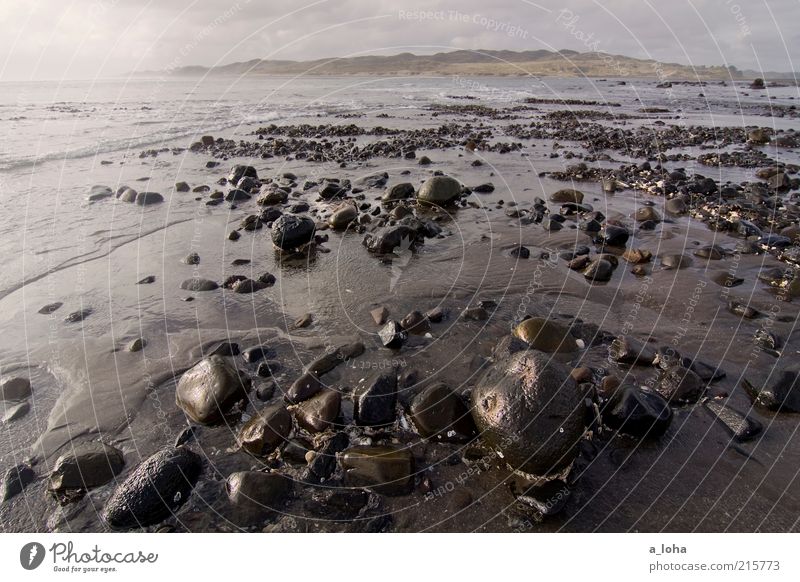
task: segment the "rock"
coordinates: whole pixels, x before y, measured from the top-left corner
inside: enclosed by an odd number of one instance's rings
[[[652,221],[657,222],[661,222],[661,217],[655,208],[651,206],[644,206],[638,208],[635,213],[634,217],[637,222]]]
[[[266,473],[258,471],[243,471],[232,473],[226,481],[225,488],[230,503],[236,507],[256,516],[260,516],[271,511],[277,511],[292,489],[292,480],[278,473]]]
[[[22,492],[29,484],[33,483],[36,478],[36,474],[31,467],[24,463],[9,469],[4,475],[2,486],[2,494],[0,497],[0,501],[4,502],[9,500]]]
[[[489,319],[489,313],[484,307],[480,306],[470,307],[463,310],[461,314],[461,318],[467,321],[485,321]]]
[[[332,436],[313,454],[308,462],[308,469],[304,476],[304,481],[315,483],[320,483],[325,481],[331,477],[336,467],[336,455],[347,447],[349,442],[349,438],[347,434],[339,431]]]
[[[124,464],[123,453],[114,447],[100,442],[94,441],[80,444],[71,448],[57,459],[53,470],[49,478],[48,490],[60,498],[68,495],[72,491],[85,491],[106,484],[122,471]]]
[[[238,435],[237,440],[242,449],[255,456],[267,456],[287,440],[292,430],[292,418],[287,409],[281,404],[275,404],[264,408],[257,413],[243,426]]]
[[[705,409],[729,431],[735,441],[740,442],[751,440],[763,432],[763,427],[761,423],[753,418],[742,414],[730,407],[714,400],[705,400],[704,405]]]
[[[138,352],[142,350],[146,347],[147,343],[144,338],[137,338],[128,343],[127,350],[130,352]]]
[[[258,178],[257,172],[255,168],[251,166],[241,165],[234,165],[231,170],[228,177],[228,181],[233,184],[237,183],[245,176],[254,178]]]
[[[759,145],[763,145],[769,143],[770,139],[770,133],[766,129],[762,128],[757,128],[752,130],[748,134],[748,140],[753,143]]]
[[[15,377],[4,381],[0,385],[0,401],[16,401],[28,398],[32,393],[30,381],[26,378],[19,377]]]
[[[424,183],[417,194],[417,201],[426,204],[443,206],[454,201],[462,193],[462,186],[458,181],[451,177],[447,176],[433,176]]]
[[[410,227],[405,225],[396,225],[382,228],[375,232],[366,235],[363,242],[369,252],[381,254],[389,254],[395,252],[398,254],[409,251],[413,251],[416,243],[417,235],[416,231]]]
[[[236,293],[243,294],[248,294],[256,292],[265,288],[267,286],[260,282],[245,278],[234,282],[230,288]]]
[[[162,449],[139,465],[115,491],[107,502],[103,514],[104,519],[113,529],[128,529],[156,524],[173,514],[188,498],[202,471],[202,463],[200,457],[186,447]]]
[[[152,275],[145,277],[137,282],[137,284],[141,285],[142,284],[151,284],[155,282],[156,281],[156,277]]]
[[[389,316],[389,312],[387,308],[383,306],[371,310],[370,313],[376,325],[383,325],[386,321]]]
[[[306,372],[295,381],[290,387],[285,396],[286,400],[293,403],[297,403],[306,400],[322,390],[323,386],[318,377],[312,373]]]
[[[761,315],[759,311],[754,308],[732,299],[728,301],[727,305],[730,312],[745,319],[753,319]]]
[[[27,415],[30,411],[30,402],[24,401],[11,406],[5,405],[4,408],[5,412],[0,421],[5,424],[16,421]]]
[[[283,214],[273,223],[272,230],[272,241],[275,246],[284,250],[292,250],[304,246],[313,240],[315,231],[315,224],[312,219],[289,214]]]
[[[419,158],[418,163],[420,165],[426,166],[431,164],[432,163],[431,159],[427,156],[424,156],[424,155]]]
[[[690,267],[693,262],[692,258],[688,256],[680,254],[669,254],[661,256],[661,266],[666,269],[682,269]]]
[[[357,341],[351,343],[338,346],[334,349],[318,357],[307,366],[305,371],[320,376],[332,370],[339,365],[359,356],[364,353],[365,348],[362,342]]]
[[[719,271],[710,276],[710,280],[718,285],[728,288],[735,287],[744,283],[744,279],[735,276],[726,271]]]
[[[430,331],[430,324],[423,314],[418,311],[412,311],[401,320],[400,324],[402,328],[411,334],[422,335]]]
[[[655,390],[670,403],[696,403],[705,391],[705,385],[698,375],[681,365],[675,365],[663,371],[656,383]]]
[[[698,257],[710,260],[721,260],[724,255],[723,249],[716,245],[708,245],[695,250],[693,254]]]
[[[140,206],[147,206],[157,204],[162,202],[165,200],[161,194],[154,192],[139,192],[136,197],[135,203]]]
[[[602,409],[602,419],[607,426],[622,433],[637,437],[657,437],[664,433],[670,424],[672,417],[672,412],[666,400],[656,393],[642,390],[632,385],[626,385],[618,388],[609,401]]]
[[[570,465],[576,456],[578,444],[583,434],[584,418],[584,397],[575,382],[562,365],[543,352],[532,350],[515,354],[491,367],[479,381],[471,395],[472,415],[483,439],[489,447],[500,451],[510,467],[525,473],[544,476],[557,472]]]
[[[183,374],[176,388],[176,403],[193,421],[202,424],[211,424],[220,420],[230,409],[234,404],[245,396],[249,387],[236,369],[229,364],[220,355],[213,355],[202,360],[192,368]]]
[[[266,357],[272,357],[276,353],[272,349],[265,345],[245,349],[242,353],[244,361],[250,364],[254,364]]]
[[[423,438],[463,443],[473,439],[477,434],[477,429],[470,413],[462,399],[451,390],[444,383],[436,383],[427,387],[415,397],[410,406],[410,415],[417,430]]]
[[[48,304],[39,309],[37,313],[47,315],[51,314],[64,305],[60,302],[53,302],[55,303]]]
[[[126,188],[117,194],[117,198],[121,201],[127,203],[135,203],[139,192],[131,188]]]
[[[338,416],[340,411],[341,399],[341,394],[338,390],[326,389],[320,392],[311,398],[299,404],[294,412],[298,425],[309,432],[322,432],[331,426]]]
[[[188,183],[184,181],[175,184],[175,190],[178,192],[189,192],[191,188],[190,187]]]
[[[376,493],[389,496],[405,495],[411,492],[414,486],[414,460],[411,451],[394,446],[359,446],[349,448],[342,453],[340,463],[344,471],[345,484],[352,487],[364,487]]]
[[[741,384],[744,390],[755,404],[773,411],[800,413],[800,388],[798,380],[798,366],[790,365],[782,369],[774,369],[764,378],[752,383],[746,378],[742,379]]]
[[[414,186],[410,183],[401,183],[393,186],[386,192],[382,198],[383,202],[390,202],[402,200],[410,198],[414,196],[415,190]]]
[[[200,263],[200,257],[198,253],[192,252],[182,259],[181,263],[188,265],[196,265]]]
[[[83,321],[87,317],[92,314],[93,310],[90,308],[86,308],[76,311],[72,312],[65,317],[64,321],[67,323],[75,323]]]
[[[569,203],[582,204],[584,197],[583,193],[574,189],[561,189],[551,195],[550,200],[557,203]]]
[[[345,186],[337,181],[325,181],[318,193],[320,197],[325,200],[330,200],[336,198],[342,197],[346,194],[348,187]]]
[[[609,349],[609,354],[612,359],[618,363],[622,364],[639,365],[652,365],[656,355],[655,351],[652,347],[641,342],[629,336],[618,336],[612,343]]]
[[[665,211],[670,214],[677,215],[682,215],[688,213],[688,207],[686,203],[683,198],[675,198],[665,201]]]
[[[345,230],[358,216],[358,210],[353,204],[345,203],[336,209],[329,219],[330,226],[335,230]]]
[[[242,189],[234,188],[229,191],[225,196],[225,201],[230,202],[236,202],[249,200],[253,197],[249,193]]]
[[[604,224],[602,229],[598,235],[597,241],[603,244],[614,247],[625,247],[626,244],[630,235],[629,231],[623,227],[614,225]]]
[[[629,248],[623,253],[622,258],[628,262],[632,264],[637,264],[646,263],[650,261],[652,257],[652,253],[650,251],[641,249]]]
[[[556,322],[542,318],[528,318],[515,327],[513,332],[514,336],[526,343],[530,348],[549,353],[571,353],[579,350],[575,339],[570,333],[569,328]]]
[[[516,497],[517,502],[533,510],[536,515],[540,518],[550,517],[559,513],[563,510],[570,496],[570,491],[566,483],[559,479],[554,479],[538,485],[534,485],[528,488],[520,495]]]
[[[112,197],[115,193],[108,186],[96,185],[91,188],[88,196],[86,201],[93,202]]]
[[[281,368],[280,363],[273,361],[267,361],[259,364],[256,372],[258,376],[266,378],[271,377],[278,373]]]
[[[314,317],[312,313],[306,313],[301,316],[295,320],[291,326],[293,330],[306,328],[310,326],[314,321]]]
[[[608,260],[602,259],[596,259],[587,266],[582,273],[587,280],[594,282],[606,282],[610,280],[612,276],[614,268]]]
[[[490,193],[494,192],[495,188],[492,183],[486,183],[478,185],[472,188],[472,191],[478,193]]]
[[[191,278],[183,281],[180,286],[181,289],[189,291],[200,292],[211,291],[219,288],[219,285],[215,282],[207,279],[199,278]]]
[[[509,254],[515,258],[524,259],[528,259],[530,256],[530,250],[526,247],[520,246],[512,249]]]
[[[390,349],[399,349],[404,344],[407,339],[408,335],[402,328],[398,322],[394,321],[389,321],[378,333],[380,339],[383,346]]]
[[[359,385],[354,392],[354,418],[357,424],[369,426],[386,425],[393,423],[396,419],[397,383],[397,376],[394,370],[376,375]]]

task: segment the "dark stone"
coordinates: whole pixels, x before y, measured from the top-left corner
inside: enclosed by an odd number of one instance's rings
[[[773,369],[766,375],[767,377],[752,384],[746,377],[742,379],[741,384],[743,388],[755,404],[774,411],[800,413],[800,386],[798,380],[798,370],[796,365],[791,365],[781,369]],[[770,385],[766,386],[768,381]]]
[[[533,510],[536,515],[541,518],[553,516],[561,512],[565,507],[570,496],[570,491],[566,483],[558,479],[554,479],[546,482],[540,485],[534,485],[526,489],[521,495],[517,496],[517,502]]]
[[[284,250],[292,250],[307,244],[313,240],[315,231],[315,224],[313,220],[307,217],[301,217],[289,214],[283,214],[273,223],[271,237],[274,245]]]
[[[410,414],[419,434],[424,438],[455,442],[466,442],[477,436],[477,429],[470,413],[462,399],[443,383],[436,383],[426,388],[415,397],[410,406]]]
[[[374,376],[358,386],[354,393],[354,401],[355,405],[354,416],[357,424],[371,426],[392,424],[396,418],[395,408],[397,399],[397,376],[393,369],[392,371]]]
[[[430,331],[430,324],[423,314],[418,311],[412,311],[401,320],[400,324],[402,328],[411,334],[422,335]]]
[[[176,388],[176,402],[189,418],[200,424],[211,424],[220,420],[230,409],[237,402],[245,396],[249,387],[236,369],[218,355],[212,355],[202,360],[192,368],[183,374]]]
[[[667,402],[661,396],[654,392],[644,391],[634,386],[629,385],[618,387],[602,411],[603,422],[611,428],[625,434],[637,437],[657,437],[664,433],[672,420],[672,412]]]
[[[384,194],[382,200],[388,202],[403,200],[413,197],[415,189],[412,183],[401,183],[393,186]]]
[[[211,291],[219,288],[219,285],[215,282],[207,279],[197,278],[193,278],[182,281],[180,288],[184,290],[198,292]]]
[[[309,399],[299,404],[294,411],[295,417],[299,426],[310,432],[322,432],[331,426],[339,414],[341,403],[341,394],[338,390],[325,389],[315,395]]]
[[[692,371],[683,367],[682,365],[675,365],[663,371],[656,383],[655,390],[670,403],[696,403],[705,391],[705,383]]]
[[[36,479],[36,474],[32,468],[26,464],[21,464],[9,469],[4,475],[2,487],[2,494],[0,501],[4,502],[11,499],[22,492],[30,484]]]
[[[620,364],[641,365],[652,365],[656,355],[655,351],[652,347],[629,336],[618,336],[611,344],[609,350],[609,354],[613,360]]]
[[[751,440],[763,432],[763,427],[760,422],[749,416],[742,414],[728,406],[714,400],[708,400],[704,402],[705,409],[731,433],[733,440],[740,442]]]
[[[286,400],[293,403],[297,403],[306,400],[322,390],[323,386],[318,377],[312,373],[303,373],[290,387],[285,396]]]
[[[405,342],[408,336],[399,323],[395,321],[389,321],[378,333],[380,339],[383,346],[390,349],[399,349]]]
[[[187,500],[202,471],[202,462],[200,457],[186,447],[164,449],[156,453],[138,466],[114,492],[106,504],[103,514],[104,519],[113,529],[128,529],[156,524],[170,516]]]
[[[60,498],[69,491],[85,491],[105,484],[119,474],[124,466],[124,459],[121,451],[109,445],[96,441],[76,445],[57,459],[53,470],[49,478],[48,490]]]
[[[51,314],[60,308],[64,304],[60,302],[55,302],[50,304],[46,305],[39,309],[38,313],[47,315]]]
[[[231,170],[228,177],[228,181],[233,184],[237,183],[245,176],[254,178],[258,178],[257,172],[255,168],[251,166],[241,165],[235,165]]]
[[[66,316],[64,321],[67,323],[75,323],[83,321],[87,317],[94,311],[90,308],[87,308],[75,311]]]
[[[19,377],[15,377],[4,381],[0,384],[0,401],[15,401],[22,400],[29,397],[32,393],[30,381],[26,378]]]
[[[393,253],[397,249],[402,252],[414,249],[417,236],[416,231],[410,227],[405,225],[397,225],[395,226],[385,227],[375,232],[366,235],[363,242],[369,252],[380,254],[388,254]]]
[[[268,513],[279,510],[282,503],[291,491],[293,485],[292,480],[278,473],[266,473],[258,471],[242,471],[231,474],[226,481],[225,488],[230,503],[237,508],[246,512],[248,518],[259,518]]]
[[[238,435],[237,440],[242,449],[255,456],[264,456],[268,455],[287,440],[292,428],[292,418],[287,409],[281,404],[274,404],[260,410],[243,426]]]
[[[251,364],[254,364],[266,357],[271,357],[276,353],[272,349],[265,345],[245,349],[242,353],[244,361]]]
[[[349,448],[343,452],[340,463],[343,469],[346,485],[353,487],[363,487],[380,494],[389,496],[404,495],[410,493],[414,486],[414,458],[409,450],[393,446],[359,446]]]

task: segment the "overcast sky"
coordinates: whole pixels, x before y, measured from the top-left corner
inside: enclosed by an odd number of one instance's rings
[[[592,50],[687,64],[731,64],[743,68],[786,71],[800,69],[800,0],[565,0],[561,1],[497,0],[201,0],[0,0],[0,80],[83,78],[124,75],[133,70],[153,70],[188,65],[209,66],[257,58],[298,59],[404,52],[426,53],[455,49],[555,49]]]

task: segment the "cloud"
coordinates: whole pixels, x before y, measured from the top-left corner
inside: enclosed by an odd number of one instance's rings
[[[358,54],[387,54],[407,50],[421,53],[460,48],[512,49],[565,48],[583,51],[592,48],[618,54],[688,64],[733,64],[742,68],[786,70],[797,68],[799,32],[791,27],[797,8],[796,0],[749,2],[729,0],[677,0],[670,2],[615,0],[496,0],[490,2],[471,0],[392,0],[137,0],[77,0],[58,2],[43,0],[4,0],[0,6],[0,24],[5,32],[0,39],[0,79],[85,78],[124,75],[132,71],[186,65],[215,65],[258,58],[307,59]]]

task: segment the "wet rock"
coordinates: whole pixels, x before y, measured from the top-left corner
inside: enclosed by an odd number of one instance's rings
[[[249,387],[245,380],[240,376],[239,372],[219,355],[213,355],[202,360],[192,368],[183,374],[176,388],[176,402],[189,418],[200,424],[211,424],[220,420],[231,408],[234,404],[245,396]]]
[[[345,203],[334,211],[333,215],[330,217],[329,222],[330,226],[335,230],[345,230],[358,216],[358,210],[353,204]]]
[[[139,192],[131,188],[126,188],[117,194],[117,198],[122,202],[129,203],[135,203]]]
[[[530,256],[530,251],[527,247],[519,246],[512,249],[509,253],[511,257],[522,259],[528,259]]]
[[[261,290],[267,287],[263,283],[245,278],[235,281],[230,288],[236,293],[243,294],[250,294]]]
[[[175,190],[178,192],[189,192],[191,188],[189,184],[187,182],[183,181],[175,184]]]
[[[626,244],[630,235],[629,231],[624,227],[613,225],[605,224],[598,235],[597,240],[599,243],[615,247],[624,247]]]
[[[584,397],[575,382],[564,367],[546,354],[538,351],[525,351],[499,362],[489,369],[476,386],[471,394],[472,415],[484,441],[492,448],[501,451],[505,460],[513,469],[536,475],[547,475],[563,469],[573,461],[577,452],[577,445],[583,433]]]
[[[196,265],[200,263],[200,257],[198,253],[192,252],[182,259],[181,263],[188,265]]]
[[[267,456],[287,440],[292,429],[292,419],[290,413],[283,405],[278,403],[264,408],[257,413],[243,426],[238,435],[237,440],[242,449],[255,456]]]
[[[60,302],[53,302],[55,303],[48,304],[39,309],[37,313],[47,315],[51,314],[64,305]]]
[[[2,486],[2,495],[0,495],[0,501],[4,502],[9,500],[21,493],[29,484],[33,483],[36,478],[36,472],[28,465],[24,463],[11,468],[4,474]]]
[[[613,360],[620,364],[641,365],[652,365],[656,355],[655,351],[652,347],[629,336],[618,336],[612,343],[609,349],[609,354]]]
[[[112,197],[115,193],[108,186],[96,185],[91,188],[88,196],[86,201],[93,202]]]
[[[596,259],[590,263],[582,273],[587,280],[594,282],[606,282],[610,280],[612,276],[614,268],[612,264],[608,260],[602,259]]]
[[[318,357],[307,366],[305,371],[320,376],[332,370],[339,365],[359,356],[363,354],[365,350],[364,343],[357,341],[338,346],[332,350]]]
[[[753,340],[754,344],[763,349],[769,351],[775,351],[781,348],[781,340],[777,335],[764,328],[759,328],[754,334]]]
[[[307,372],[300,376],[290,387],[285,396],[288,401],[294,403],[300,402],[308,399],[322,390],[323,386],[318,377],[312,373]]]
[[[330,438],[316,451],[312,451],[311,459],[308,462],[308,469],[304,476],[305,481],[313,483],[320,483],[329,479],[333,473],[336,467],[336,455],[347,447],[349,443],[349,438],[347,434],[339,431]]]
[[[104,443],[94,441],[81,444],[73,447],[57,459],[49,479],[48,490],[64,502],[70,496],[71,492],[84,491],[103,485],[111,480],[122,471],[124,464],[123,453],[117,449]]]
[[[690,267],[693,262],[690,256],[679,254],[669,254],[661,257],[661,266],[666,269],[682,269]]]
[[[729,311],[735,315],[739,316],[746,319],[753,319],[761,315],[755,308],[743,304],[735,300],[729,300],[727,304]]]
[[[252,517],[260,517],[269,512],[278,510],[292,489],[292,480],[278,473],[266,473],[258,471],[242,471],[233,473],[226,479],[225,488],[230,503],[236,507],[247,512]]]
[[[638,438],[659,436],[665,432],[672,420],[672,411],[666,401],[656,393],[642,390],[635,386],[626,385],[618,388],[602,411],[603,422],[612,429]]]
[[[404,495],[411,492],[414,486],[414,460],[410,451],[394,446],[361,446],[350,448],[344,451],[340,459],[340,463],[344,471],[345,483],[352,487],[363,487],[380,494],[390,496]]]
[[[236,165],[232,167],[232,168],[227,178],[229,182],[235,184],[239,182],[243,177],[251,177],[257,179],[258,177],[257,172],[255,168],[251,166],[241,165]]]
[[[370,314],[374,321],[376,325],[383,325],[386,321],[389,316],[389,311],[386,307],[382,306],[370,311]]]
[[[380,339],[383,346],[390,349],[399,349],[404,344],[408,337],[407,333],[397,321],[389,321],[378,333]]]
[[[299,426],[310,432],[322,432],[331,426],[339,414],[341,403],[341,394],[338,390],[325,389],[304,402],[300,403],[294,411],[295,417]]]
[[[313,240],[315,231],[315,224],[313,220],[307,217],[301,217],[289,214],[283,214],[273,223],[271,235],[273,244],[277,247],[284,250],[291,250],[298,248],[307,244]]]
[[[550,200],[556,203],[569,203],[582,204],[584,197],[583,193],[574,189],[561,189],[551,195]]]
[[[696,403],[705,391],[705,384],[696,373],[680,365],[675,365],[663,371],[656,383],[655,390],[670,403]]]
[[[554,321],[542,318],[528,318],[515,327],[513,334],[532,348],[546,353],[571,353],[578,350],[578,346],[568,327]]]
[[[414,186],[410,183],[401,183],[393,186],[386,192],[382,199],[384,202],[390,202],[402,200],[410,198],[414,196],[415,190]]]
[[[141,285],[142,284],[151,284],[155,282],[156,281],[156,277],[152,275],[145,277],[137,282],[137,284]]]
[[[710,278],[711,281],[723,287],[729,288],[738,286],[744,283],[744,279],[735,276],[726,271],[720,271],[713,274]]]
[[[559,513],[564,509],[570,496],[570,490],[566,484],[561,479],[554,479],[539,485],[534,485],[525,490],[522,494],[516,497],[517,502],[533,510],[536,515],[540,518],[550,517]]]
[[[219,285],[214,281],[201,278],[193,278],[184,280],[181,284],[180,288],[187,291],[200,292],[211,291],[219,288]]]
[[[700,258],[704,258],[710,260],[720,260],[724,257],[724,252],[722,248],[716,245],[706,245],[694,251],[694,255]]]
[[[0,401],[15,401],[22,400],[29,397],[32,393],[30,381],[26,378],[18,377],[14,377],[0,383]]]
[[[135,203],[140,206],[147,206],[157,204],[162,202],[165,200],[161,194],[154,192],[139,192],[136,197]]]
[[[415,397],[410,406],[410,414],[417,430],[423,438],[441,440],[452,442],[466,442],[477,436],[477,429],[470,413],[462,399],[443,383],[436,383],[426,388]]]
[[[408,251],[413,251],[415,246],[417,235],[416,231],[410,227],[405,225],[397,225],[380,229],[374,233],[370,233],[365,236],[363,243],[369,252],[381,254],[400,253]]]
[[[749,416],[744,415],[730,407],[714,400],[705,400],[704,406],[714,418],[720,422],[730,433],[734,441],[741,442],[751,440],[763,432],[763,427],[760,422]]]
[[[128,529],[156,524],[173,514],[188,498],[202,471],[201,457],[185,447],[163,449],[140,464],[115,491],[107,502],[103,514],[104,519],[113,529]]]
[[[137,338],[128,343],[127,350],[130,352],[138,352],[142,350],[146,347],[147,343],[144,338]]]
[[[386,425],[393,423],[396,418],[397,384],[397,376],[393,369],[392,371],[374,376],[357,387],[354,393],[354,418],[357,424],[369,426]]]
[[[472,191],[478,193],[489,193],[494,192],[495,188],[493,184],[489,182],[490,183],[484,183],[479,185],[472,188]]]
[[[418,311],[412,311],[401,320],[400,324],[402,328],[411,334],[422,335],[430,331],[430,324],[424,315]]]
[[[65,317],[64,321],[67,323],[76,323],[82,321],[92,314],[93,310],[90,308],[87,308],[72,312]]]
[[[278,373],[282,366],[278,362],[272,361],[266,361],[259,364],[256,372],[258,376],[265,378],[271,377]]]
[[[265,345],[245,349],[242,353],[244,361],[250,364],[254,364],[266,357],[271,357],[276,353],[271,348]]]
[[[743,378],[741,382],[742,387],[755,404],[774,411],[800,413],[800,382],[798,382],[798,366],[790,365],[782,369],[774,369],[767,374],[752,382],[747,378]]]
[[[461,314],[461,318],[468,321],[485,321],[489,319],[489,313],[484,307],[480,306],[470,307],[463,310]]]
[[[433,176],[424,183],[417,194],[417,201],[422,203],[442,206],[452,202],[461,195],[462,186],[458,181],[451,177],[447,176]]]
[[[683,198],[675,198],[665,201],[665,211],[670,214],[677,215],[682,215],[688,212],[688,207],[686,203]]]
[[[638,222],[650,221],[659,222],[661,221],[661,216],[654,207],[650,206],[644,206],[637,209],[634,216],[635,220]]]
[[[314,321],[314,317],[312,313],[306,313],[294,321],[292,325],[292,329],[301,329],[309,327]]]
[[[4,408],[5,412],[0,421],[1,423],[6,424],[20,419],[27,415],[30,411],[30,403],[26,401],[11,405],[5,405]]]
[[[629,248],[623,253],[622,258],[629,263],[634,264],[639,264],[646,263],[650,261],[652,257],[652,253],[647,250],[633,248]]]

